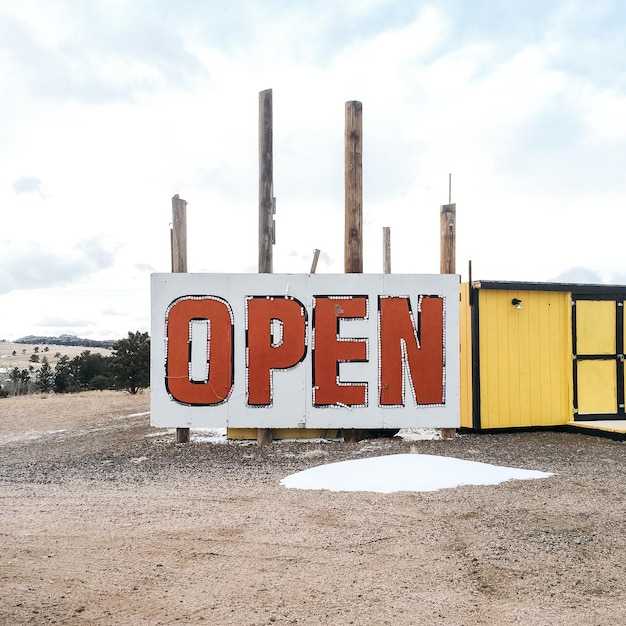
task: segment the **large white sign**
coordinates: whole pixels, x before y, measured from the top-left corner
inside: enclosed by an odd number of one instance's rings
[[[459,427],[459,276],[451,275],[342,274],[338,275],[245,274],[153,274],[152,283],[151,425],[160,427],[351,428]]]

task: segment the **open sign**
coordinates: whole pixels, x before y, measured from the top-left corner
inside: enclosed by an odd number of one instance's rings
[[[459,302],[458,275],[396,275],[154,274],[152,280],[151,423],[156,426],[183,427],[330,428],[459,427],[458,307]]]

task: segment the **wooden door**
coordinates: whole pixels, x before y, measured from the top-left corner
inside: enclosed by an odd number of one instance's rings
[[[574,410],[576,420],[611,419],[626,419],[624,407],[624,300],[615,298],[593,299],[592,297],[574,296],[572,301],[573,351]]]

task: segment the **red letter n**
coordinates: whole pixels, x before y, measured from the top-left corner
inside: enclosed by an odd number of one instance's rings
[[[408,297],[393,297],[379,296],[380,328],[379,344],[380,350],[379,393],[381,406],[404,406],[406,393],[404,388],[405,368],[408,369],[409,379],[413,397],[416,405],[430,405],[445,403],[444,370],[445,365],[444,346],[444,298],[439,296],[420,296],[418,302],[418,316],[416,325]]]

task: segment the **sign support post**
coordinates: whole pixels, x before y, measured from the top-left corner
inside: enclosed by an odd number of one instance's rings
[[[272,89],[268,89],[259,93],[259,228],[258,273],[273,273],[273,246],[275,242],[275,224],[274,220],[275,208],[275,199],[273,195],[273,108]],[[260,427],[257,431],[257,445],[269,445],[273,439],[273,433],[271,429]]]
[[[177,193],[172,199],[172,208],[173,216],[171,236],[172,255],[172,273],[187,273],[187,237],[186,208],[187,202],[180,198]],[[190,429],[177,427],[176,430],[176,443],[188,443],[190,436]]]
[[[440,206],[440,274],[455,274],[456,232],[456,203],[451,203],[451,174],[449,174],[449,204]],[[441,428],[441,435],[443,439],[452,438],[456,435],[456,430],[452,428]]]
[[[344,245],[344,273],[363,273],[363,199],[362,176],[362,103],[358,101],[348,101],[345,105],[345,222]],[[343,429],[343,437],[345,442],[358,442],[362,437],[362,431],[358,429]]]

